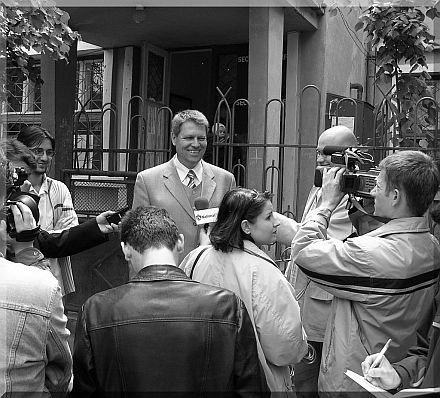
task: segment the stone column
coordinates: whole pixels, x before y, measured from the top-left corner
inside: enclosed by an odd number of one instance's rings
[[[41,118],[41,126],[49,130],[55,138],[56,144],[55,146],[56,156],[53,160],[50,175],[57,179],[62,179],[61,170],[68,168],[72,168],[73,148],[73,117],[76,106],[75,100],[76,88],[77,46],[76,42],[71,47],[67,64],[64,60],[55,61],[48,55],[41,55],[41,75],[44,82],[41,89],[41,101],[42,105]]]
[[[286,123],[285,144],[298,144],[299,140],[298,133],[298,110],[299,98],[298,94],[300,89],[299,84],[299,32],[289,32],[287,36],[287,57],[286,80]],[[285,150],[283,177],[283,208],[277,211],[289,211],[296,215],[296,205],[298,173],[297,167],[298,161],[298,150],[294,148],[290,148]]]
[[[265,125],[265,111],[267,102],[272,99],[281,100],[282,64],[284,20],[284,8],[259,7],[249,9],[249,84],[248,95],[250,104],[249,137],[249,143],[263,143],[266,129],[267,131],[267,143],[279,143],[280,131],[280,103],[272,102],[268,108],[267,121]],[[272,158],[278,167],[278,148],[272,149],[266,151],[266,164],[263,164],[264,148],[251,148],[248,152],[247,162],[248,176],[248,187],[260,190],[265,188],[270,189],[272,184],[275,193],[278,185],[278,176],[276,172],[273,183],[269,174],[264,188],[263,183],[265,168],[271,164]],[[273,198],[275,204],[277,198]]]

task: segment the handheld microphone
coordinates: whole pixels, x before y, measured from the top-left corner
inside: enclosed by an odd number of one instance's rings
[[[195,199],[194,204],[195,209],[194,213],[197,225],[203,225],[206,232],[209,226],[209,223],[217,221],[217,217],[219,209],[217,208],[209,208],[209,204],[208,199],[201,197]]]

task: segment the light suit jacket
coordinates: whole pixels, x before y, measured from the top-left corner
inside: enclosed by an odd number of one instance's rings
[[[180,233],[184,234],[185,242],[185,249],[180,257],[180,261],[192,250],[197,247],[199,242],[198,235],[199,230],[194,215],[194,210],[188,198],[183,185],[176,170],[173,159],[165,163],[138,173],[134,190],[133,208],[150,205],[166,209],[177,224]],[[206,198],[209,203],[209,207],[218,207],[225,193],[234,188],[236,184],[234,176],[230,172],[205,162],[202,160],[203,173],[201,197]]]

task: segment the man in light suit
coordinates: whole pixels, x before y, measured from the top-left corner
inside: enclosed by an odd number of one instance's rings
[[[185,249],[180,256],[180,261],[199,244],[199,231],[194,214],[194,200],[198,197],[207,198],[210,208],[218,207],[225,193],[236,185],[235,178],[230,172],[203,161],[202,159],[207,147],[207,134],[209,127],[208,121],[202,113],[196,110],[186,110],[178,113],[174,116],[171,126],[171,140],[176,149],[176,155],[168,162],[140,172],[137,176],[134,191],[133,208],[140,206],[154,206],[166,209],[177,224],[180,233],[184,234],[185,244]]]
[[[294,366],[294,375],[296,391],[298,397],[304,396],[309,398],[318,397],[318,379],[322,348],[327,321],[333,296],[319,287],[316,283],[309,280],[303,272],[299,270],[295,264],[290,263],[286,271],[286,277],[294,286],[301,309],[303,325],[308,337],[308,343],[316,350],[316,357],[314,362],[310,364],[300,362]],[[322,151],[325,146],[338,146],[357,147],[357,140],[351,130],[343,126],[335,126],[324,131],[319,138],[317,148],[317,169],[331,167],[331,156],[324,155]],[[350,221],[346,207],[348,195],[346,195],[331,215],[329,226],[327,230],[328,237],[343,240],[353,233],[355,229]],[[280,214],[274,213],[280,224],[277,231],[277,241],[290,247],[292,240],[301,224]],[[312,186],[304,210],[301,222],[306,221],[310,212],[320,206],[322,191],[322,187]]]

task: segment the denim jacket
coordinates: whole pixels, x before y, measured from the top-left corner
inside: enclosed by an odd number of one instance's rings
[[[67,392],[72,372],[72,361],[67,339],[70,333],[66,328],[67,319],[64,314],[61,292],[56,280],[49,271],[16,263],[0,258],[0,396],[6,393],[15,392]]]

